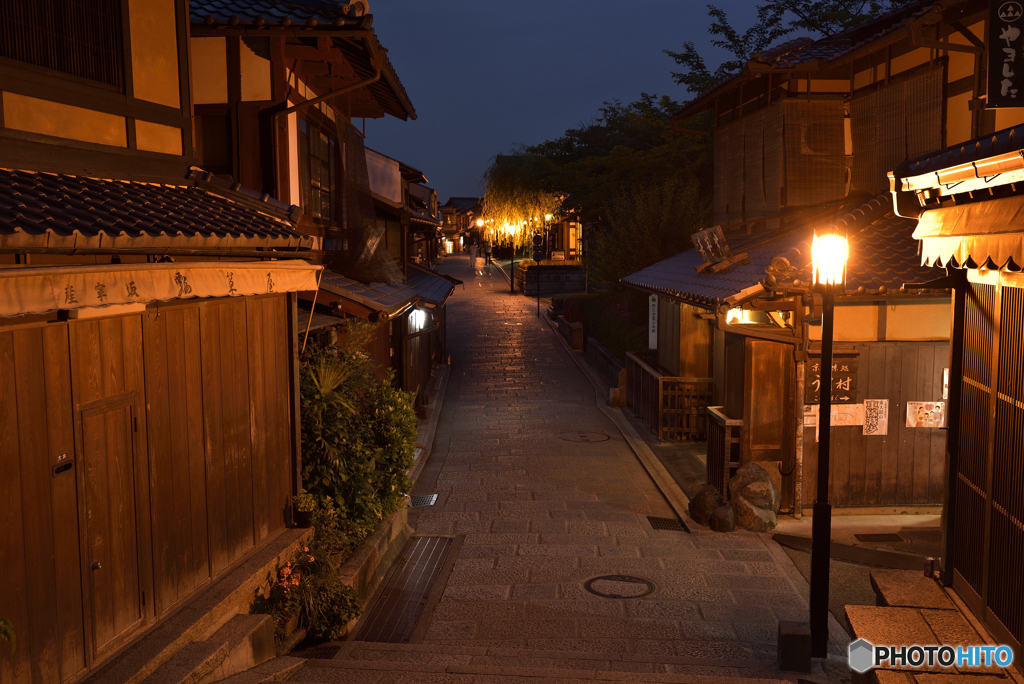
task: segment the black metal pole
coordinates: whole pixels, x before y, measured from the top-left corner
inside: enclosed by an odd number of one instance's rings
[[[514,295],[514,286],[515,264],[515,248],[514,237],[512,238],[511,255],[510,278],[510,293]]]
[[[813,657],[822,658],[827,657],[830,552],[831,534],[831,505],[829,501],[829,475],[833,346],[834,294],[831,286],[824,286],[828,288],[822,296],[822,322],[821,363],[819,389],[820,396],[818,426],[817,498],[813,508],[810,592],[810,613],[811,653]]]

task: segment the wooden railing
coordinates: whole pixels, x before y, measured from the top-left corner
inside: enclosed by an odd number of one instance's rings
[[[632,410],[660,439],[675,441],[699,441],[705,439],[707,432],[706,408],[711,401],[713,389],[713,378],[665,377],[633,353],[627,353],[627,404]]]
[[[733,470],[739,467],[739,447],[740,433],[743,423],[741,419],[731,419],[727,417],[722,406],[712,407],[707,407],[708,425],[706,469],[707,483],[716,488],[726,501],[729,497],[727,490],[728,482]]]

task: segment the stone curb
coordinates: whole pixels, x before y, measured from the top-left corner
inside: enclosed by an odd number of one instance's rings
[[[430,414],[422,434],[417,434],[417,442],[422,450],[413,467],[408,473],[409,479],[415,483],[425,466],[431,454],[435,435],[449,380],[451,368],[449,364],[443,364],[437,380],[437,390],[430,406]]]

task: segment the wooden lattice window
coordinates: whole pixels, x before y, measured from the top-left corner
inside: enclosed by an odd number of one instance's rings
[[[299,140],[298,144],[301,204],[304,213],[321,219],[334,220],[334,198],[336,190],[336,175],[335,162],[337,142],[321,128],[312,122],[299,118]]]
[[[0,0],[0,56],[117,87],[123,87],[123,48],[121,0]]]

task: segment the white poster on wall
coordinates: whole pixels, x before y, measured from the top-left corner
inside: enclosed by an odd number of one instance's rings
[[[944,426],[944,402],[907,402],[907,409],[906,426],[913,428],[939,428]]]
[[[658,295],[651,294],[649,298],[649,324],[648,328],[649,336],[649,349],[657,349],[658,337]]]
[[[888,399],[870,399],[865,401],[864,410],[863,435],[873,435],[882,436],[887,435],[888,413]]]
[[[942,396],[943,400],[948,400],[949,380],[949,369],[945,367],[943,374],[943,392]]]

